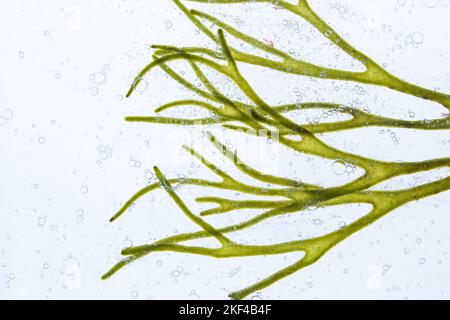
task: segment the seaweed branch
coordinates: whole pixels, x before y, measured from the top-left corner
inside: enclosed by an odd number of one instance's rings
[[[407,82],[393,75],[384,69],[371,58],[354,47],[344,39],[312,9],[307,0],[299,0],[297,5],[281,0],[235,0],[188,0],[194,2],[200,2],[214,4],[253,3],[258,2],[271,4],[288,11],[303,19],[310,24],[325,37],[350,56],[364,65],[366,70],[362,72],[355,72],[326,68],[293,58],[288,54],[274,48],[267,44],[241,32],[216,18],[200,11],[187,9],[180,0],[174,0],[174,2],[200,30],[212,40],[217,41],[212,32],[202,23],[200,19],[211,22],[223,29],[235,37],[261,50],[282,58],[281,62],[272,60],[242,52],[232,47],[231,51],[236,60],[266,67],[284,72],[326,79],[345,80],[386,87],[390,89],[439,103],[450,111],[450,95],[421,87]]]
[[[375,222],[387,214],[408,203],[446,191],[450,189],[450,177],[402,190],[388,191],[370,191],[369,188],[396,177],[450,166],[450,158],[439,158],[416,162],[393,162],[376,160],[338,149],[322,141],[318,134],[373,126],[402,128],[422,130],[446,130],[450,128],[450,116],[424,121],[409,121],[384,117],[331,102],[312,102],[272,106],[265,102],[239,70],[239,63],[247,63],[269,68],[278,71],[306,76],[365,83],[384,87],[441,104],[445,108],[450,109],[450,97],[446,94],[419,87],[398,78],[386,71],[366,55],[353,47],[341,37],[313,11],[306,0],[300,0],[297,5],[280,0],[190,0],[196,2],[223,4],[251,2],[269,3],[289,11],[304,19],[345,52],[366,66],[365,72],[353,72],[321,67],[292,57],[288,54],[246,34],[203,12],[187,9],[181,1],[173,0],[179,9],[207,36],[220,46],[220,50],[198,47],[179,47],[167,45],[155,45],[152,60],[138,75],[127,94],[129,98],[141,80],[157,67],[176,82],[185,88],[195,96],[189,99],[173,101],[156,108],[157,116],[127,116],[125,121],[185,126],[212,125],[249,135],[271,139],[293,151],[351,164],[363,170],[364,174],[354,180],[335,187],[323,187],[307,182],[265,173],[245,163],[238,155],[238,150],[232,150],[208,131],[206,135],[212,145],[242,173],[254,180],[269,186],[263,187],[240,181],[205,158],[192,147],[184,146],[185,150],[197,159],[220,180],[214,181],[196,178],[180,179],[167,179],[156,166],[154,170],[159,182],[144,187],[131,197],[111,219],[111,223],[120,217],[136,202],[149,193],[161,189],[165,190],[188,219],[200,227],[199,231],[169,236],[153,243],[127,248],[121,252],[126,257],[110,269],[102,278],[107,279],[126,266],[154,252],[166,251],[220,258],[263,256],[297,252],[302,254],[298,261],[254,284],[230,294],[232,299],[242,299],[256,291],[263,289],[300,270],[314,264],[336,245]],[[371,211],[345,227],[321,236],[266,245],[250,245],[231,240],[227,234],[249,229],[265,221],[281,216],[302,214],[311,207],[331,207],[350,204],[371,204]],[[197,186],[207,189],[220,189],[242,193],[255,197],[250,200],[239,200],[213,196],[199,197],[195,200],[200,203],[209,203],[216,206],[197,214],[193,213],[175,191],[172,184]],[[336,113],[351,116],[348,120],[323,123],[299,123],[289,118],[288,113],[295,111],[302,112],[309,109],[318,109],[329,115]],[[222,92],[206,75],[205,68],[226,77],[249,99],[249,103],[232,99]],[[212,215],[237,214],[246,209],[261,209],[259,214],[240,223],[217,228],[205,220]],[[279,61],[245,53],[228,45],[224,32],[261,50],[278,57]],[[195,106],[210,112],[211,116],[198,119],[158,116],[169,109],[182,109],[188,106]],[[205,89],[199,88],[168,65],[174,60],[187,62]],[[220,247],[214,248],[182,245],[188,241],[213,237],[220,243]],[[213,22],[219,29],[216,34],[201,21]]]

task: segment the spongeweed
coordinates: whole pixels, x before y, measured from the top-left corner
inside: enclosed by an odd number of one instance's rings
[[[158,114],[172,108],[183,108],[187,106],[196,106],[211,112],[214,116],[197,119],[157,116],[128,116],[125,121],[187,126],[200,125],[213,125],[244,134],[277,138],[277,143],[296,152],[351,164],[364,170],[364,174],[354,180],[336,187],[324,187],[264,173],[246,164],[237,154],[208,131],[207,136],[212,145],[238,169],[247,176],[262,182],[278,186],[274,188],[258,187],[238,180],[209,161],[191,147],[185,146],[185,150],[195,157],[221,181],[216,181],[194,178],[166,179],[158,167],[153,168],[159,181],[141,189],[128,200],[111,219],[111,223],[118,219],[137,201],[145,195],[157,189],[164,189],[185,215],[202,230],[196,232],[179,234],[162,239],[153,243],[124,249],[121,253],[126,257],[104,275],[102,279],[107,279],[127,265],[153,252],[166,251],[222,258],[261,256],[300,252],[304,254],[300,260],[256,283],[229,295],[232,299],[241,299],[313,264],[339,243],[396,209],[408,203],[446,191],[450,189],[450,177],[406,189],[390,191],[370,191],[371,187],[393,178],[450,166],[450,158],[441,158],[415,162],[398,162],[380,161],[337,149],[321,140],[318,134],[372,126],[406,128],[421,130],[447,130],[450,126],[450,117],[447,113],[441,118],[424,121],[408,121],[384,117],[354,108],[329,102],[312,102],[272,106],[260,97],[240,71],[238,62],[256,65],[285,73],[362,83],[383,87],[437,103],[450,111],[450,95],[423,88],[400,79],[388,72],[366,55],[353,47],[316,14],[306,0],[302,0],[295,4],[280,0],[191,0],[212,4],[254,3],[259,2],[270,3],[290,12],[305,20],[342,50],[363,64],[367,70],[363,72],[353,72],[321,67],[292,57],[287,53],[245,34],[216,18],[200,11],[190,10],[179,0],[172,0],[202,33],[219,45],[220,50],[198,47],[178,47],[163,45],[155,45],[153,59],[137,76],[127,95],[131,96],[141,79],[153,69],[159,67],[173,80],[187,89],[197,98],[173,101],[156,109]],[[282,215],[299,214],[312,206],[331,207],[347,204],[367,204],[371,206],[369,213],[337,230],[318,237],[266,245],[249,245],[238,243],[230,239],[227,234],[248,229],[262,222]],[[216,204],[214,208],[206,210],[197,215],[191,211],[172,186],[173,184],[227,190],[255,196],[274,196],[279,200],[240,200],[215,197],[197,197],[198,202]],[[290,111],[316,109],[350,115],[349,120],[301,125],[286,116]],[[208,216],[229,213],[246,209],[262,209],[262,213],[241,223],[217,228],[205,221]],[[202,68],[208,68],[228,78],[249,99],[249,103],[231,99],[212,83]],[[251,45],[258,49],[279,57],[282,61],[274,61],[263,57],[242,52],[228,45],[225,33]],[[179,59],[188,63],[203,86],[199,87],[172,68],[168,63]],[[212,237],[220,244],[219,248],[183,245],[184,242]],[[210,22],[220,28],[216,34],[201,20]]]

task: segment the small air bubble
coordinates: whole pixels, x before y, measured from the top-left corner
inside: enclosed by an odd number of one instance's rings
[[[104,83],[105,83],[106,79],[106,75],[103,73],[101,72],[99,72],[95,74],[93,79],[96,84],[100,85]]]
[[[11,120],[13,117],[13,111],[10,109],[5,109],[2,114],[2,117],[6,119],[7,120]]]
[[[99,89],[96,87],[91,87],[89,90],[89,94],[93,96],[95,96],[99,93]]]
[[[81,186],[80,189],[81,194],[85,195],[86,194],[87,194],[89,190],[87,186]]]
[[[337,175],[343,175],[346,171],[347,168],[345,163],[344,162],[340,160],[337,160],[333,162],[332,167],[332,171]]]

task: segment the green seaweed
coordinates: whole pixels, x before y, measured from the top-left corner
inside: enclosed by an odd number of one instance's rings
[[[237,152],[229,149],[208,131],[207,136],[213,146],[238,169],[249,177],[276,186],[272,188],[258,187],[239,181],[206,159],[193,148],[185,146],[185,150],[195,157],[221,181],[215,181],[193,178],[167,180],[158,168],[154,168],[158,182],[142,188],[125,203],[111,219],[111,223],[118,219],[137,201],[154,190],[164,189],[185,215],[202,230],[196,232],[179,234],[162,239],[154,243],[125,249],[121,252],[126,257],[107,272],[102,279],[107,279],[127,265],[153,252],[167,251],[221,258],[275,255],[301,251],[304,255],[297,262],[244,289],[231,293],[230,298],[242,299],[316,262],[337,244],[403,205],[450,189],[450,177],[407,189],[392,191],[370,191],[369,188],[395,177],[450,166],[450,157],[417,162],[389,162],[372,159],[337,149],[321,140],[317,134],[372,126],[405,128],[421,130],[448,130],[450,125],[450,117],[447,113],[441,118],[424,121],[408,121],[383,117],[353,108],[332,103],[316,102],[271,106],[262,99],[240,72],[238,63],[248,63],[282,72],[305,76],[364,83],[383,87],[437,103],[450,111],[450,96],[406,82],[388,72],[366,55],[349,44],[315,13],[306,0],[300,0],[297,5],[279,0],[190,0],[214,4],[252,3],[261,2],[273,4],[304,19],[342,50],[363,64],[367,70],[363,72],[353,72],[326,68],[293,58],[288,54],[252,37],[209,15],[196,10],[188,10],[180,0],[172,0],[175,4],[203,33],[220,46],[220,50],[197,47],[180,48],[166,45],[155,45],[153,59],[137,76],[127,95],[129,97],[144,76],[157,67],[161,68],[167,75],[193,93],[197,98],[170,102],[155,109],[158,114],[172,108],[183,108],[187,106],[197,106],[210,112],[214,116],[198,119],[188,119],[158,116],[127,116],[126,121],[174,125],[214,125],[245,134],[275,138],[278,143],[294,151],[352,164],[364,170],[364,174],[355,180],[336,187],[325,188],[315,185],[264,173],[246,164],[238,157]],[[346,204],[371,204],[371,211],[345,227],[322,236],[268,245],[247,245],[234,242],[228,238],[227,234],[250,228],[264,221],[281,215],[298,214],[311,207],[331,207]],[[256,196],[273,196],[283,200],[237,200],[215,197],[197,197],[198,202],[216,204],[214,208],[196,214],[191,211],[175,191],[172,184],[191,185],[235,191]],[[286,116],[290,111],[322,108],[325,112],[351,115],[351,119],[343,121],[300,125]],[[262,213],[241,223],[217,229],[203,218],[213,215],[237,212],[244,209],[263,209]],[[233,82],[251,103],[230,99],[212,84],[201,68],[208,68],[223,75]],[[277,61],[239,51],[227,44],[225,33],[281,59]],[[173,60],[182,60],[188,63],[205,89],[201,89],[167,65]],[[221,245],[217,248],[211,248],[181,245],[184,241],[214,237]],[[214,23],[219,29],[216,35],[201,20]]]

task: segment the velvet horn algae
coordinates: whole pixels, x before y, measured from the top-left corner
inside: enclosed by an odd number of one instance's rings
[[[278,255],[293,252],[303,253],[301,259],[258,282],[228,295],[234,299],[243,299],[254,292],[261,290],[315,263],[335,246],[394,210],[408,203],[446,191],[450,189],[450,177],[441,178],[436,181],[400,190],[388,191],[371,191],[371,187],[393,178],[450,166],[450,158],[440,158],[416,162],[396,162],[382,161],[337,149],[322,140],[319,134],[373,126],[429,130],[449,130],[450,116],[424,121],[410,121],[384,117],[331,102],[309,102],[272,106],[264,100],[240,71],[239,64],[243,63],[297,75],[362,83],[386,88],[440,104],[445,109],[450,110],[450,96],[406,82],[385,70],[365,54],[355,48],[339,35],[312,8],[306,0],[302,0],[295,4],[280,0],[191,0],[211,4],[231,5],[238,3],[269,3],[294,14],[307,22],[343,51],[364,65],[365,72],[346,71],[322,67],[293,57],[289,54],[251,36],[210,15],[197,10],[190,10],[179,0],[172,1],[198,29],[218,45],[219,49],[199,47],[179,47],[168,45],[155,45],[152,60],[137,76],[127,95],[131,96],[139,82],[155,68],[159,68],[176,83],[192,93],[192,98],[169,102],[156,109],[157,116],[128,116],[125,121],[184,126],[213,125],[245,135],[273,137],[276,142],[293,151],[351,164],[363,170],[364,174],[352,181],[333,187],[324,187],[259,171],[238,158],[237,150],[232,150],[209,131],[205,134],[213,147],[246,176],[276,187],[262,187],[240,181],[207,159],[192,147],[184,146],[185,150],[218,177],[220,181],[195,178],[167,179],[157,166],[154,170],[158,181],[141,189],[128,200],[111,219],[111,223],[124,215],[131,206],[145,195],[159,189],[164,189],[186,217],[199,227],[200,231],[169,236],[153,243],[127,248],[121,252],[125,257],[102,277],[108,279],[125,266],[153,252],[166,251],[220,258]],[[300,214],[312,206],[330,207],[350,204],[368,204],[371,208],[368,213],[344,227],[321,236],[267,245],[249,245],[233,241],[226,235],[249,229],[272,218],[292,214]],[[213,208],[197,213],[192,212],[176,191],[172,184],[233,191],[253,196],[273,196],[275,200],[241,200],[210,196],[197,198],[197,202],[214,204]],[[351,119],[335,122],[300,124],[288,117],[289,112],[319,109],[329,113],[347,114]],[[261,214],[240,223],[217,228],[205,220],[212,215],[235,214],[244,209],[262,209]],[[247,98],[247,102],[232,99],[213,83],[205,72],[205,67],[227,78]],[[189,106],[196,106],[210,112],[212,116],[194,120],[158,115],[170,109],[182,109]],[[227,37],[234,37],[258,49],[279,57],[278,61],[240,51],[227,43]],[[188,63],[201,87],[178,72],[169,65],[174,60]],[[220,244],[218,248],[183,245],[187,241],[212,237]],[[214,24],[220,29],[215,33],[204,21]]]

